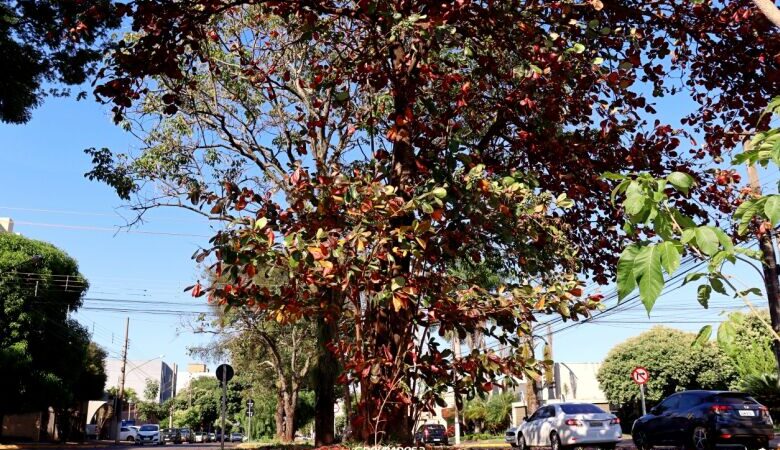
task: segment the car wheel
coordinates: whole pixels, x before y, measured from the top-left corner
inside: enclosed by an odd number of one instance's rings
[[[133,436],[128,436],[126,440],[129,442],[133,443],[135,440]]]
[[[518,439],[517,442],[517,446],[518,450],[528,450],[528,446],[526,444],[524,436],[521,434]]]
[[[637,431],[632,435],[632,439],[637,450],[651,450],[653,447],[652,443],[649,440],[645,432],[643,431]]]
[[[550,442],[551,450],[564,450],[564,447],[561,443],[561,441],[559,437],[556,432],[552,432],[550,435]]]
[[[708,430],[702,426],[696,426],[693,430],[691,434],[689,446],[690,450],[709,450],[711,447],[711,442]]]

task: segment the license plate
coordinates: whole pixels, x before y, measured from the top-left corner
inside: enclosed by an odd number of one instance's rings
[[[741,416],[746,417],[755,417],[756,415],[755,411],[751,410],[738,410],[738,414]]]
[[[593,427],[601,427],[603,426],[603,422],[590,422],[590,425]]]

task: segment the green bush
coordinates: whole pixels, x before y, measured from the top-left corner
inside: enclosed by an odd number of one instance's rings
[[[766,373],[766,374],[750,376],[743,381],[742,386],[744,390],[752,395],[757,400],[768,408],[773,419],[777,423],[780,419],[780,379],[777,373]]]

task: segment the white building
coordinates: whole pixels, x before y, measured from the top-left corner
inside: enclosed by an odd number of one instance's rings
[[[176,389],[176,380],[174,371],[169,365],[157,358],[144,361],[134,361],[128,360],[125,375],[125,389],[132,388],[141,399],[148,400],[156,400],[161,403],[172,397]],[[122,360],[110,358],[106,360],[106,372],[107,376],[106,389],[119,386],[121,377]],[[159,391],[156,399],[145,399],[144,395],[146,390],[147,380],[151,380],[156,381],[159,385]]]
[[[176,387],[176,394],[188,388],[191,382],[195,379],[206,377],[213,377],[216,375],[209,371],[206,365],[201,363],[189,363],[187,369],[187,371],[178,373]]]

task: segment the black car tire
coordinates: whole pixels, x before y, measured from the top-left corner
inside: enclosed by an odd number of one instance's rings
[[[517,446],[518,450],[528,450],[528,446],[526,445],[524,436],[521,434],[518,439],[517,442]]]
[[[643,431],[638,431],[632,435],[632,439],[637,450],[651,450],[653,447],[653,445],[648,438],[646,433]]]
[[[713,446],[710,437],[711,434],[707,428],[703,426],[695,426],[691,431],[689,441],[686,446],[689,450],[709,450],[713,448]]]
[[[561,441],[558,435],[554,430],[550,435],[550,438],[551,450],[565,450],[565,448],[561,443]]]
[[[129,436],[125,439],[129,442],[132,443],[134,443],[135,439],[133,436]]]

